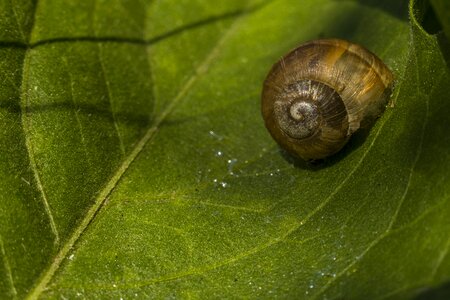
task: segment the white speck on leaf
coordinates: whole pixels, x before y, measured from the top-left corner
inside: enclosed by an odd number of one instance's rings
[[[21,177],[21,180],[26,183],[26,184],[31,185],[29,181],[28,181],[23,177]]]
[[[238,161],[236,158],[232,158],[227,161],[228,165],[228,172],[230,175],[234,175],[233,169],[235,165]]]
[[[209,132],[210,136],[220,141],[224,138],[213,131],[211,129]]]

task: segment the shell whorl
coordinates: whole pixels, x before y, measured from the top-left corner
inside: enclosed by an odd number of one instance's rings
[[[347,115],[343,101],[334,89],[320,82],[309,80],[302,80],[286,87],[286,91],[280,95],[279,99],[275,101],[274,106],[275,119],[282,131],[291,138],[300,140],[303,139],[314,138],[321,135],[322,131],[333,130],[345,132],[348,128],[348,120]]]
[[[330,39],[313,41],[302,45],[290,52],[274,65],[265,80],[262,96],[262,112],[266,126],[274,139],[286,150],[307,160],[324,158],[339,151],[348,140],[351,135],[363,125],[368,125],[382,113],[386,105],[392,89],[393,77],[390,71],[379,58],[361,46],[340,40]]]

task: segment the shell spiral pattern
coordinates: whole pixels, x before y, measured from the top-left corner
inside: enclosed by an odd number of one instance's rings
[[[339,151],[346,143],[352,134],[360,128],[370,126],[376,118],[380,116],[384,110],[391,94],[393,85],[393,75],[387,66],[375,55],[363,47],[346,41],[335,39],[313,41],[303,44],[286,55],[272,67],[264,83],[262,95],[262,113],[267,129],[280,146],[292,154],[296,155],[305,160],[323,159]]]

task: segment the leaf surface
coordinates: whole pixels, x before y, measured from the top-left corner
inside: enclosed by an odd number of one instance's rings
[[[210,1],[120,1],[57,2],[49,0],[14,2],[0,1],[0,142],[0,258],[0,295],[9,298],[262,298],[361,298],[410,297],[418,291],[449,280],[450,261],[449,150],[450,76],[438,37],[426,33],[417,21],[420,10],[412,0],[409,7],[405,1],[347,1],[327,0],[221,1],[213,6]],[[397,80],[392,103],[370,132],[356,134],[343,151],[318,166],[310,166],[283,155],[265,129],[260,115],[259,96],[264,75],[279,57],[302,42],[320,37],[338,37],[362,44],[381,57],[393,71]]]
[[[442,0],[431,0],[431,3],[437,15],[438,19],[442,24],[442,26],[447,37],[448,39],[450,36],[450,4],[448,1]]]

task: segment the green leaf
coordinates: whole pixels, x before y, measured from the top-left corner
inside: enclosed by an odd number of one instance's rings
[[[419,23],[420,6],[402,1],[275,0],[219,1],[194,0],[166,1],[18,1],[0,0],[0,268],[0,298],[89,298],[359,298],[412,297],[418,292],[441,284],[450,280],[450,202],[450,157],[449,153],[450,75],[438,37],[428,34]],[[362,44],[381,57],[395,73],[396,85],[391,106],[368,133],[357,133],[342,152],[315,167],[284,156],[267,132],[260,115],[259,99],[263,79],[273,62],[303,41],[321,37],[338,37]]]
[[[443,0],[431,0],[431,3],[441,23],[447,38],[450,38],[450,2]]]

